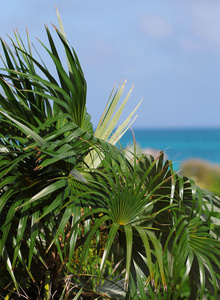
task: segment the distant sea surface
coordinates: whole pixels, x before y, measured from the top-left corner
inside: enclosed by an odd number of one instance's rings
[[[174,161],[174,169],[178,171],[181,167],[181,165],[185,160],[192,159],[199,159],[207,161],[214,164],[220,164],[220,128],[216,129],[134,129],[134,131],[136,142],[143,150],[148,148],[159,150],[165,150],[165,152],[169,159]],[[123,148],[133,144],[133,139],[131,131],[132,130],[128,130],[122,138],[121,140],[121,144]]]

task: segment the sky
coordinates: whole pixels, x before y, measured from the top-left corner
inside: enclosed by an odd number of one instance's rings
[[[54,5],[58,7],[68,39],[78,55],[88,86],[87,99],[87,108],[92,117],[93,125],[97,125],[114,85],[118,86],[121,81],[127,80],[126,87],[121,98],[124,99],[132,86],[134,87],[123,115],[123,119],[132,111],[143,97],[143,101],[137,112],[138,116],[133,126],[135,128],[154,128],[205,127],[220,127],[220,0],[168,0],[164,1],[160,0],[109,0],[40,0],[36,1],[20,0],[1,1],[0,36],[9,42],[7,35],[13,36],[13,29],[17,28],[21,36],[25,38],[26,27],[28,27],[30,38],[49,66],[50,62],[36,38],[37,37],[44,43],[48,45],[44,24],[48,25],[52,33],[56,35],[51,23],[59,26]]]

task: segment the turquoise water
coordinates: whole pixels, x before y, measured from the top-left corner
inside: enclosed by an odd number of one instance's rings
[[[169,159],[172,159],[174,162],[174,167],[176,170],[180,168],[182,162],[188,159],[193,158],[205,160],[211,163],[220,164],[220,128],[218,129],[136,129],[134,130],[136,142],[139,144],[142,149],[151,148],[165,151]],[[121,144],[123,148],[132,143],[133,139],[132,134],[130,130],[128,130],[121,140]]]

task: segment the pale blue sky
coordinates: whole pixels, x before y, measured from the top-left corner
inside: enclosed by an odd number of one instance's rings
[[[35,35],[47,44],[44,22],[53,30],[51,23],[58,25],[55,9],[55,3],[60,12],[68,39],[76,51],[81,63],[88,85],[87,106],[95,125],[97,124],[114,84],[119,84],[121,80],[127,79],[124,97],[134,83],[134,88],[125,114],[129,113],[143,97],[143,101],[138,111],[138,117],[133,127],[220,127],[220,0],[181,0],[177,1],[135,0],[92,0],[40,0],[36,1],[20,0],[4,0],[1,4],[0,35],[7,40],[6,34],[13,35],[12,29],[18,28],[21,35],[25,37],[25,28],[28,27],[31,39],[42,54],[41,47],[35,39]]]

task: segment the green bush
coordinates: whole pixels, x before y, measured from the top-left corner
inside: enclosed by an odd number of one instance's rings
[[[202,188],[209,190],[220,196],[220,166],[216,165],[209,164],[208,162],[201,160],[196,159],[192,159],[184,162],[181,166],[181,173],[183,176],[187,176],[193,178],[197,185],[198,185]]]

